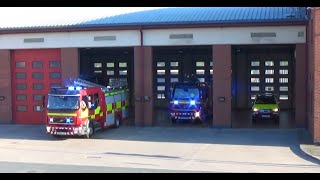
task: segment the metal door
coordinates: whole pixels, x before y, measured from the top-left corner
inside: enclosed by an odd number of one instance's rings
[[[18,50],[12,51],[11,55],[12,59],[12,84],[13,118],[15,123],[20,124],[46,124],[45,117],[42,105],[43,105],[43,97],[48,94],[50,87],[61,86],[61,54],[60,49],[38,49],[36,50]]]

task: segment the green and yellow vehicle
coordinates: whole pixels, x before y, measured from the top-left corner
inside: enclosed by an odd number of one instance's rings
[[[258,120],[263,119],[267,119],[272,120],[276,123],[279,123],[279,114],[280,110],[279,107],[279,103],[275,95],[271,94],[262,94],[260,95],[256,95],[256,96],[253,103],[252,110],[252,122],[254,123]]]

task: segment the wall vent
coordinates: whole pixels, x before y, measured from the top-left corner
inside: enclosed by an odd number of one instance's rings
[[[261,32],[257,33],[251,33],[251,37],[253,38],[254,37],[276,37],[276,33],[274,32]]]
[[[169,37],[171,39],[193,39],[193,34],[170,34]]]
[[[37,43],[44,42],[44,38],[24,38],[24,43]]]
[[[302,31],[298,32],[298,37],[304,37],[304,33],[305,32]]]
[[[94,41],[111,41],[116,40],[116,36],[95,36],[94,39]]]

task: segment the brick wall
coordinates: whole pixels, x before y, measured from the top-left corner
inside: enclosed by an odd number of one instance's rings
[[[313,90],[314,94],[313,103],[314,107],[313,108],[313,129],[311,129],[315,143],[320,143],[320,7],[315,7],[312,14],[313,20],[313,37],[314,44],[313,53],[313,59],[314,69],[313,73],[314,77],[313,82],[314,83]]]

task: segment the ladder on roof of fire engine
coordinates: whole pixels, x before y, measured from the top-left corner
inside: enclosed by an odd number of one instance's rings
[[[88,81],[78,78],[79,79],[74,80],[74,85],[82,86],[87,87],[99,87],[104,91],[108,91],[108,88],[104,86]]]

